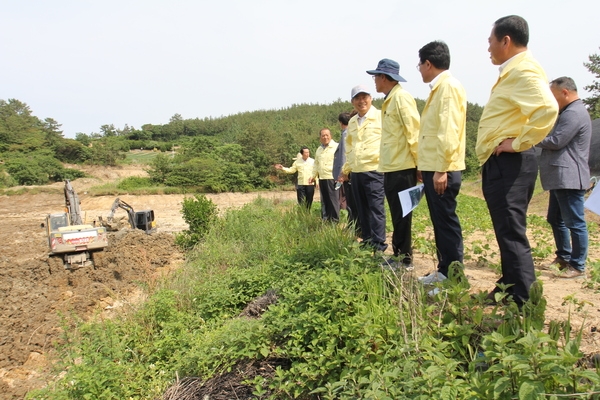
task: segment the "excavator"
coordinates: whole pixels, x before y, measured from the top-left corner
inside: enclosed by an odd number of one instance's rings
[[[59,267],[70,269],[74,269],[87,266],[102,267],[103,261],[103,249],[108,246],[107,229],[83,223],[79,199],[69,180],[65,180],[64,194],[65,198],[65,211],[60,213],[54,213],[47,215],[45,224],[50,251],[48,261],[51,272]]]
[[[116,198],[112,206],[106,222],[100,216],[99,219],[100,224],[110,230],[118,230],[119,228],[118,223],[115,222],[113,218],[116,211],[120,208],[126,211],[128,215],[128,219],[131,229],[139,229],[144,231],[145,233],[150,234],[156,231],[156,223],[153,210],[134,211],[133,207],[119,198]]]

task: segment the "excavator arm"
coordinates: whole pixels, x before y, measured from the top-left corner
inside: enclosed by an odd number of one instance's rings
[[[132,206],[124,201],[120,200],[120,198],[116,198],[111,208],[111,212],[107,218],[109,223],[111,223],[115,213],[119,207],[120,208],[126,211],[128,215],[128,218],[131,228],[134,229],[136,228],[135,217],[135,212]]]
[[[64,194],[65,196],[65,202],[71,225],[82,225],[83,223],[80,206],[80,202],[77,194],[73,188],[69,180],[65,180]]]

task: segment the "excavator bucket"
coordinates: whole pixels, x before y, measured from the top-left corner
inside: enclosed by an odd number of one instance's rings
[[[124,217],[112,218],[109,220],[105,219],[104,220],[102,216],[98,216],[98,222],[100,226],[105,227],[108,231],[113,232],[118,231],[124,228],[129,227],[129,223]]]

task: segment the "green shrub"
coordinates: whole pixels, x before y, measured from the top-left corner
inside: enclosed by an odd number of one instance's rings
[[[84,177],[85,173],[76,169],[64,168],[61,162],[45,152],[39,152],[26,155],[21,155],[9,156],[5,163],[6,170],[16,184],[21,185],[44,185],[53,182],[59,182],[68,179],[74,179]]]
[[[191,249],[207,234],[217,217],[217,206],[203,195],[196,195],[195,198],[188,197],[184,199],[181,212],[185,221],[189,225],[189,229],[184,231],[176,236],[176,244],[185,249]]]

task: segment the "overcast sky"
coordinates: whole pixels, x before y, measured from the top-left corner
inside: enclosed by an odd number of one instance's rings
[[[484,105],[498,74],[498,68],[491,64],[486,43],[494,20],[514,13],[527,19],[530,27],[529,48],[545,69],[549,79],[564,75],[571,76],[578,84],[580,97],[588,96],[583,87],[596,79],[583,65],[591,53],[600,53],[600,0],[518,0],[489,1],[485,0],[374,1],[254,0],[211,1],[195,0],[2,0],[0,15],[0,99],[17,99],[28,104],[34,115],[42,119],[50,117],[61,123],[65,137],[74,137],[76,132],[99,132],[102,124],[140,128],[144,123],[165,124],[176,112],[186,119],[224,116],[246,111],[283,108],[302,103],[330,103],[338,99],[349,99],[351,87],[362,83],[375,87],[365,70],[374,69],[381,58],[392,58],[401,64],[400,74],[409,82],[402,84],[414,97],[425,99],[429,92],[415,67],[418,61],[418,49],[431,40],[443,40],[449,45],[452,57],[451,72],[465,85],[469,101]]]

